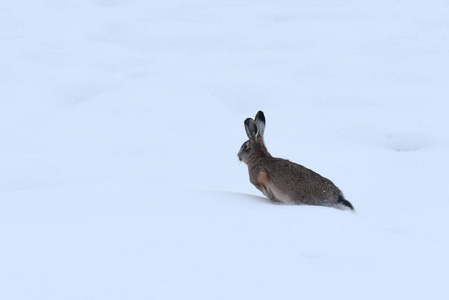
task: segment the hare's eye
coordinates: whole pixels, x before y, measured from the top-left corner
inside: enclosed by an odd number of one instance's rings
[[[243,148],[246,152],[249,148],[249,145],[248,144],[244,144],[243,147]]]

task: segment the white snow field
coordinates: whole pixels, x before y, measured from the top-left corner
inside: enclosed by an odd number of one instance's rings
[[[449,3],[445,1],[308,1],[245,1],[43,0],[0,1],[0,299],[206,299],[448,299],[449,259]],[[297,162],[331,179],[354,205],[356,213],[322,207],[277,205],[271,203],[249,182],[247,168],[235,155],[246,138],[243,121],[262,109],[267,119],[265,138],[270,154]]]

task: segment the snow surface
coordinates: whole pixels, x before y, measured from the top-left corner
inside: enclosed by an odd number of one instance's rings
[[[0,295],[0,299],[448,299],[449,257],[449,120],[449,4],[445,1],[292,1],[244,1],[44,0],[0,1]],[[265,138],[270,153],[307,166],[334,181],[356,208],[356,214],[320,207],[274,205],[249,183],[246,166],[238,161],[236,153],[246,138],[242,121],[263,109],[267,119]]]

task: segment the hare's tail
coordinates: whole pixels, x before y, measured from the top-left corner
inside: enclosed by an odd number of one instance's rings
[[[354,208],[350,202],[345,199],[341,196],[339,196],[338,201],[338,203],[343,205],[349,208],[354,211]]]

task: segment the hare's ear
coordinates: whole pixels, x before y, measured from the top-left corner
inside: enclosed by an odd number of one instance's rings
[[[263,138],[265,127],[265,122],[266,124],[264,113],[261,111],[260,111],[256,114],[255,121],[255,122],[258,128],[259,132],[259,133]]]
[[[248,138],[254,140],[257,138],[258,132],[258,128],[255,121],[250,118],[247,118],[244,123],[246,132],[248,136]]]

